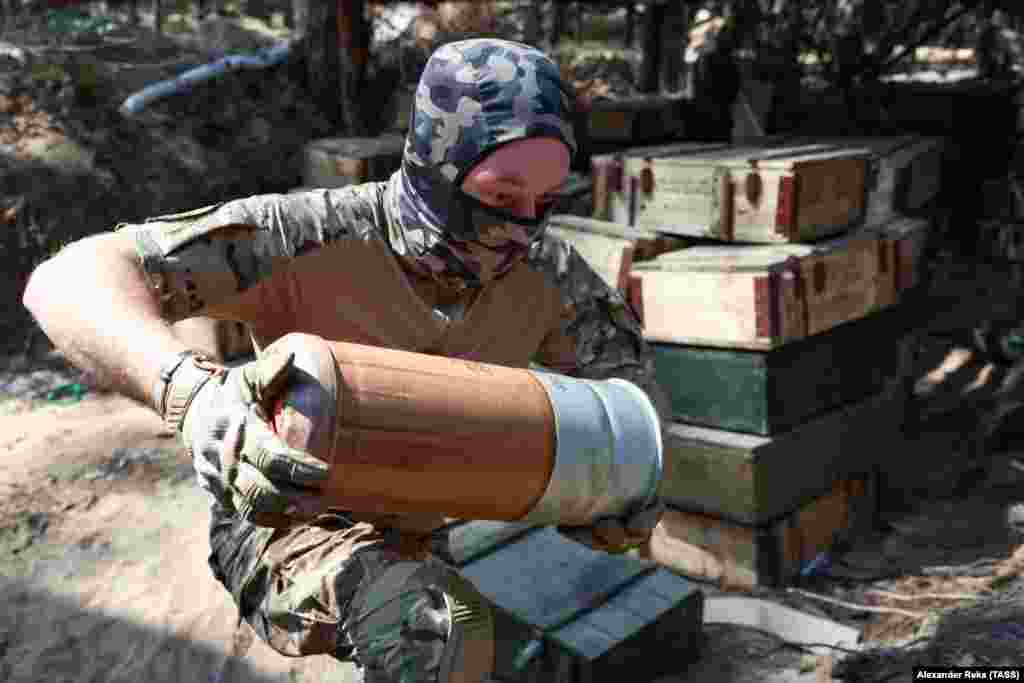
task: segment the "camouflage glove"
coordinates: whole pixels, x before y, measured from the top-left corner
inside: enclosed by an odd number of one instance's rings
[[[180,432],[182,441],[192,458],[201,486],[212,493],[228,510],[261,526],[284,527],[314,516],[327,508],[314,488],[328,477],[328,465],[301,450],[289,447],[274,431],[268,419],[272,400],[284,389],[294,356],[290,354],[273,354],[233,369],[226,368],[195,354],[182,354],[171,361],[161,373],[162,386],[158,384],[155,394],[158,409],[170,427]]]
[[[584,527],[573,527],[563,526],[557,527],[560,533],[595,550],[611,554],[621,554],[640,546],[649,540],[665,509],[664,503],[656,499],[653,503],[621,518],[607,518],[599,520],[592,526]]]

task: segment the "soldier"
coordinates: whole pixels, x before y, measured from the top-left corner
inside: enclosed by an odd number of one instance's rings
[[[570,102],[553,61],[531,46],[480,38],[442,46],[429,59],[420,82],[401,169],[386,182],[286,195],[255,196],[133,224],[74,244],[35,271],[23,299],[43,329],[66,356],[119,392],[151,405],[178,433],[193,459],[200,485],[213,495],[209,566],[237,602],[240,618],[277,651],[290,656],[325,654],[356,661],[367,681],[481,681],[490,676],[473,652],[478,640],[459,617],[482,603],[445,563],[450,560],[439,517],[362,516],[326,507],[311,489],[326,477],[326,465],[278,440],[267,421],[270,403],[286,383],[292,358],[268,354],[231,370],[182,347],[167,325],[198,315],[247,322],[257,351],[289,332],[522,367],[535,362],[557,372],[595,379],[618,377],[635,382],[664,407],[638,322],[618,292],[609,288],[568,244],[544,234],[546,216],[567,174],[575,143],[567,118]],[[619,520],[603,520],[590,529],[563,529],[566,534],[605,552],[622,552],[647,540],[661,513],[659,503]]]

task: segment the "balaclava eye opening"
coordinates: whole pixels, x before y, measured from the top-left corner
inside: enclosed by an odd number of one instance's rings
[[[566,144],[572,155],[576,150],[570,122],[571,101],[554,62],[536,48],[505,40],[475,39],[442,45],[429,59],[418,86],[400,172],[393,175],[388,188],[390,223],[389,240],[394,250],[430,274],[460,279],[470,286],[478,286],[508,270],[543,233],[547,215],[527,219],[487,205],[461,190],[462,181],[473,167],[504,144],[534,137],[554,138]],[[481,250],[505,256],[497,262]],[[501,234],[503,240],[488,239]]]

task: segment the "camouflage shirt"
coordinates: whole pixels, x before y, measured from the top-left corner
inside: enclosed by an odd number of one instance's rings
[[[656,403],[663,407],[661,393],[653,389],[653,363],[638,321],[618,291],[610,288],[569,244],[549,233],[533,246],[527,259],[509,273],[478,290],[424,276],[391,250],[386,235],[392,223],[385,198],[387,183],[370,184],[284,195],[254,196],[118,228],[133,233],[142,266],[161,303],[163,317],[171,322],[200,315],[241,321],[249,325],[259,349],[290,331],[305,331],[330,338],[522,366],[530,361],[567,375],[597,379],[620,376],[650,390]],[[379,299],[389,290],[396,296],[411,289],[431,313],[431,320],[411,314],[406,305]],[[451,341],[451,326],[473,326],[472,349],[463,350]],[[514,334],[513,341],[503,336],[500,344],[516,346],[515,352],[490,353],[488,339],[497,345],[502,332]],[[420,328],[437,327],[438,336],[425,329],[397,329],[418,321]],[[298,289],[305,276],[311,280],[303,292]],[[448,348],[436,341],[448,333]],[[483,305],[485,316],[472,314]]]

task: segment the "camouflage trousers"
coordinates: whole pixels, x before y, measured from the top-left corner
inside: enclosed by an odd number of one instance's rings
[[[208,561],[216,577],[234,597],[241,617],[271,647],[285,656],[328,654],[360,665],[366,683],[432,683],[439,680],[446,656],[451,656],[446,647],[451,614],[445,598],[446,573],[452,574],[439,559],[447,559],[447,533],[441,532],[424,539],[419,556],[412,558],[397,532],[381,530],[367,523],[355,523],[340,514],[323,515],[312,523],[281,530],[259,527],[214,508],[210,531],[211,553]]]

